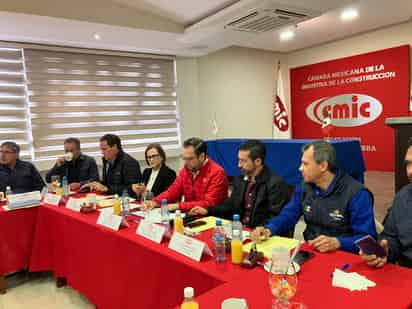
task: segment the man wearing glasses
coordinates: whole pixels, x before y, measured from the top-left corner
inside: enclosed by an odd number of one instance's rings
[[[222,167],[207,157],[207,151],[205,142],[198,138],[189,138],[184,142],[182,156],[185,166],[180,172],[178,176],[169,189],[156,197],[153,202],[158,206],[164,198],[169,202],[169,210],[180,209],[186,212],[196,206],[205,207],[216,205],[222,202],[227,198],[228,188],[228,183],[226,175]]]
[[[32,163],[25,161],[19,160],[20,147],[14,142],[7,141],[1,144],[0,149],[0,191],[4,193],[9,185],[13,193],[21,193],[33,191],[41,191],[45,184],[40,174],[36,168]]]

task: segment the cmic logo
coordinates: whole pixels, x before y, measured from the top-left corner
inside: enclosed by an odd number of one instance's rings
[[[321,125],[325,114],[329,113],[332,125],[338,127],[352,127],[364,125],[373,121],[379,117],[382,112],[382,104],[376,99],[370,96],[362,94],[344,94],[336,96],[318,99],[310,104],[306,109],[306,115],[313,121]]]

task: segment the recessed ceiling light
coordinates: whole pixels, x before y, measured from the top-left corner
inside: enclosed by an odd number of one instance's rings
[[[101,38],[102,37],[98,34],[94,34],[94,39],[96,40],[100,40]]]
[[[343,10],[340,16],[341,20],[344,21],[350,21],[357,18],[359,15],[359,13],[357,9],[352,8],[348,8],[348,9]]]
[[[292,30],[285,30],[280,33],[280,40],[283,41],[291,40],[295,35],[295,32]]]

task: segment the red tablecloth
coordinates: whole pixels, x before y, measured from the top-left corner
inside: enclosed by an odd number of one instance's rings
[[[53,270],[56,276],[67,278],[68,284],[77,290],[85,294],[99,309],[154,308],[158,309],[167,308],[172,308],[182,301],[184,287],[193,286],[199,295],[227,281],[241,277],[249,271],[228,264],[223,268],[217,267],[213,259],[209,257],[198,263],[174,252],[167,248],[168,243],[164,242],[160,245],[136,235],[137,224],[132,223],[130,227],[116,232],[100,226],[96,225],[97,214],[81,214],[61,207],[43,206],[39,210],[30,268],[30,271]],[[206,233],[203,237],[209,238]]]
[[[166,241],[160,245],[136,235],[136,224],[132,223],[130,227],[117,232],[96,225],[97,214],[82,214],[60,207],[43,206],[39,209],[30,267],[30,271],[53,270],[57,276],[67,278],[69,285],[86,295],[99,309],[140,308],[160,309],[177,307],[182,300],[184,286],[193,286],[200,302],[200,308],[219,308],[222,300],[231,297],[243,297],[247,299],[250,309],[270,308],[272,298],[269,290],[267,273],[261,268],[247,270],[229,263],[217,266],[212,258],[203,258],[199,264],[168,249]],[[412,270],[392,265],[386,265],[383,269],[377,270],[367,267],[358,256],[342,252],[325,254],[317,253],[315,257],[303,265],[299,278],[298,290],[295,300],[305,303],[310,308],[364,308],[368,306],[376,308],[409,308],[412,304]],[[332,287],[330,273],[345,262],[350,264],[348,271],[355,271],[376,282],[377,286],[362,292],[350,292],[344,289]],[[210,243],[211,232],[205,232],[199,238]]]
[[[38,209],[37,207],[10,211],[4,211],[2,203],[0,206],[0,275],[3,275],[17,271],[28,267],[31,253],[35,225]]]
[[[405,309],[412,308],[412,270],[388,264],[382,269],[372,269],[362,262],[358,256],[342,252],[329,254],[316,253],[316,257],[302,265],[302,269],[298,276],[298,292],[292,300],[303,303],[309,308],[348,308],[352,309],[363,308],[401,308]],[[220,308],[222,301],[228,298],[246,298],[249,309],[271,308],[271,304],[273,297],[270,291],[268,281],[268,273],[261,269],[250,272],[245,278],[226,283],[207,292],[197,297],[201,308]],[[343,265],[348,262],[350,266],[346,271],[360,273],[376,283],[376,287],[370,288],[366,291],[351,292],[346,289],[332,287],[332,281],[331,274],[335,268]]]

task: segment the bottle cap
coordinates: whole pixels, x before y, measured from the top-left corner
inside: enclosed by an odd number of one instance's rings
[[[240,218],[239,214],[234,214],[233,217],[233,221],[239,221],[240,219]]]
[[[216,227],[217,226],[221,226],[222,224],[222,222],[220,218],[217,218],[215,222]]]
[[[194,289],[191,287],[188,287],[184,288],[184,297],[186,298],[190,298],[194,297]]]

